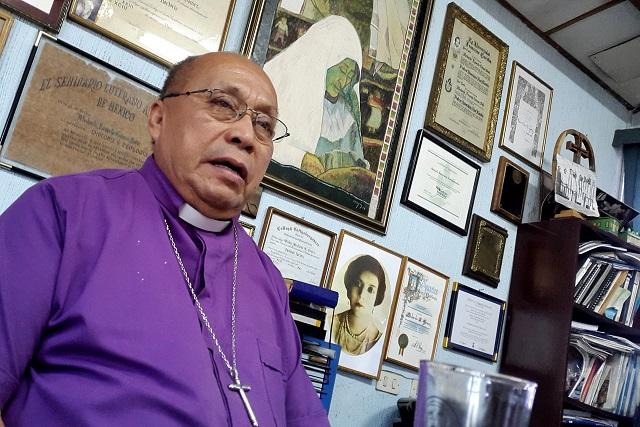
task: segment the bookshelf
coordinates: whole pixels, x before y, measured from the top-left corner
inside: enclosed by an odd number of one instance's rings
[[[500,372],[538,382],[538,388],[532,411],[530,426],[535,427],[561,426],[563,408],[587,410],[595,416],[617,421],[620,427],[640,427],[640,416],[637,411],[633,417],[627,417],[597,409],[567,397],[565,382],[567,371],[567,360],[572,320],[598,325],[600,330],[624,337],[635,342],[640,342],[640,332],[638,328],[632,328],[613,321],[574,302],[574,291],[577,271],[581,264],[578,249],[580,243],[595,240],[600,240],[640,253],[638,248],[581,220],[574,218],[564,218],[519,225],[518,230],[508,303],[505,333]]]

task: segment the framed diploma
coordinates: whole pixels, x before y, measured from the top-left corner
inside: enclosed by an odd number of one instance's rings
[[[454,3],[449,3],[447,11],[425,123],[426,127],[434,129],[462,148],[482,161],[488,162],[491,156],[508,54],[508,46],[482,25]]]
[[[69,14],[70,18],[164,65],[174,64],[189,56],[222,50],[235,4],[235,0],[168,0],[158,1],[136,0],[117,1],[111,0],[74,0]]]
[[[508,234],[507,230],[479,216],[474,214],[472,223],[470,236],[468,240],[463,268],[463,274],[487,284],[492,287],[496,288],[500,280],[500,274],[504,251]]]
[[[8,37],[11,26],[13,21],[13,17],[8,13],[0,8],[0,54],[1,54],[6,41]]]
[[[523,215],[528,184],[529,173],[505,157],[501,155],[499,162],[498,168],[491,205],[491,211],[496,213],[508,220],[516,224],[520,224],[523,219]]]
[[[58,33],[67,14],[71,0],[0,0],[0,4],[33,22],[45,28],[51,32]]]
[[[386,232],[402,150],[429,28],[433,0],[410,0],[356,1],[351,0],[311,1],[267,0],[255,3],[242,50],[262,65],[273,82],[279,98],[279,117],[288,127],[290,136],[275,144],[274,153],[263,182],[266,186],[346,220],[380,233]]]
[[[552,97],[554,90],[515,60],[512,66],[506,109],[504,117],[500,142],[500,147],[512,153],[538,170],[542,168]]]
[[[32,52],[11,109],[8,121],[3,131],[0,152],[0,162],[14,169],[42,178],[103,168],[138,168],[151,152],[151,144],[147,129],[147,107],[157,98],[157,89],[41,32]]]
[[[437,338],[449,281],[448,277],[407,257],[404,263],[401,283],[397,291],[393,316],[386,353],[386,360],[417,370],[419,369],[420,360],[433,360],[435,355]]]
[[[488,295],[454,281],[447,322],[443,342],[443,347],[495,362],[498,360],[498,353],[506,306],[504,301]]]
[[[332,343],[339,344],[342,348],[339,363],[341,369],[369,378],[378,378],[387,339],[391,311],[404,260],[402,256],[381,246],[342,229],[339,239],[330,274],[330,288],[340,295],[331,321],[329,335]]]
[[[455,150],[444,144],[436,134],[427,130],[420,130],[417,136],[401,199],[402,203],[443,225],[462,235],[467,235],[474,200],[480,172],[480,166],[476,164]]]
[[[336,239],[336,234],[304,220],[290,215],[273,207],[269,207],[267,212],[259,241],[259,247],[269,256],[285,278],[291,279],[324,287],[329,263]]]

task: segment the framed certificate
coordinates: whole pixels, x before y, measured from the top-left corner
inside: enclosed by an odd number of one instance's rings
[[[99,0],[74,0],[69,14],[70,18],[164,65],[174,64],[189,56],[222,50],[235,4],[235,0],[217,0],[159,1],[131,0],[121,1]]]
[[[474,200],[481,167],[442,142],[439,136],[427,130],[422,130],[418,132],[401,200],[402,203],[462,235],[467,235]]]
[[[449,3],[447,11],[425,123],[426,127],[432,128],[482,161],[488,162],[491,156],[508,54],[508,46],[482,25],[454,3]]]
[[[512,153],[538,170],[542,168],[551,104],[553,93],[553,89],[515,60],[512,66],[506,109],[504,117],[500,142],[500,147]]]
[[[11,26],[13,21],[13,17],[8,13],[0,8],[0,54],[1,54],[6,41],[8,37]]]
[[[380,233],[386,232],[402,150],[429,28],[433,0],[387,0],[383,2],[346,0],[316,1],[267,0],[255,3],[242,50],[262,65],[273,82],[279,98],[279,117],[288,127],[290,136],[274,145],[274,154],[262,183],[291,197]]]
[[[250,237],[253,237],[255,230],[255,225],[243,221],[239,221],[239,223],[241,226]]]
[[[402,269],[403,256],[342,229],[340,236],[330,275],[330,288],[340,295],[332,318],[329,334],[332,343],[341,345],[342,349],[339,362],[339,368],[369,378],[378,378],[385,347],[393,302]]]
[[[259,247],[269,256],[285,278],[291,279],[319,286],[324,286],[331,255],[335,244],[336,234],[304,220],[288,214],[270,206],[267,212],[259,241]]]
[[[70,5],[71,0],[0,0],[0,5],[4,6],[31,21],[37,23],[51,32],[55,33],[59,32]]]
[[[501,267],[508,234],[507,230],[483,218],[478,215],[474,214],[472,223],[470,236],[468,240],[462,273],[470,277],[485,283],[494,288],[498,286],[500,279]]]
[[[506,306],[505,302],[454,281],[451,297],[447,322],[443,342],[443,347],[495,362],[498,360],[498,353]]]
[[[496,177],[491,205],[491,211],[496,213],[508,220],[516,224],[522,223],[528,185],[529,173],[522,168],[502,155],[499,160],[498,169]]]
[[[449,281],[448,277],[407,257],[403,265],[402,281],[397,291],[393,316],[386,353],[386,360],[417,370],[419,369],[420,360],[432,360],[435,355],[437,338]]]
[[[103,168],[138,168],[151,152],[151,143],[147,128],[147,107],[157,98],[157,89],[111,66],[41,32],[32,52],[19,89],[14,100],[7,124],[3,130],[0,152],[0,162],[14,169],[42,178]]]

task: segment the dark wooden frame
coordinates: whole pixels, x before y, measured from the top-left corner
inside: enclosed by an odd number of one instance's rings
[[[525,170],[504,156],[501,156],[499,161],[492,199],[491,206],[491,211],[516,224],[522,223],[526,196],[528,185],[529,173]],[[519,189],[520,184],[517,177],[515,171],[522,175],[523,185],[523,190],[522,194],[513,194],[513,189]],[[512,211],[508,205],[515,203],[517,206],[517,212]],[[505,192],[505,182],[508,187]],[[507,199],[511,197],[515,198],[515,200]]]
[[[475,214],[473,216],[470,235],[467,244],[462,274],[482,282],[492,287],[497,288],[500,280],[500,275],[505,247],[508,236],[507,230]],[[487,241],[488,238],[496,238],[500,239],[497,247],[487,247],[487,242],[490,244],[495,242]],[[482,258],[482,251],[495,250],[498,252],[492,254],[490,259]],[[492,263],[496,266],[491,272],[484,266],[487,263]]]
[[[504,324],[506,307],[506,302],[454,281],[452,289],[448,315],[443,340],[443,347],[449,349],[465,353],[479,358],[488,360],[492,362],[497,362],[500,345],[500,340]],[[457,300],[460,291],[465,292],[474,296],[488,301],[497,305],[500,311],[497,329],[495,333],[495,341],[493,354],[484,353],[474,349],[457,344],[451,342],[451,335],[455,321],[457,306]]]
[[[70,6],[71,0],[53,0],[51,11],[47,13],[33,6],[26,1],[20,0],[0,0],[0,4],[31,21],[34,22],[52,32],[58,33],[66,16]]]

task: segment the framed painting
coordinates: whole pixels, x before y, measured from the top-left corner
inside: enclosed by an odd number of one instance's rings
[[[288,127],[290,136],[275,144],[273,157],[263,182],[267,186],[330,213],[380,233],[385,233],[404,139],[428,31],[433,0],[388,0],[373,2],[334,0],[330,2],[267,0],[254,7],[244,45],[245,53],[261,64],[274,83],[279,99],[279,117]]]
[[[341,345],[342,349],[339,364],[340,368],[368,378],[378,378],[387,338],[387,333],[393,302],[403,263],[403,256],[346,231],[342,230],[340,234],[329,280],[330,288],[339,294],[338,302],[334,311],[334,315],[330,321],[329,338],[332,343]]]
[[[54,33],[58,33],[67,14],[71,0],[0,0],[0,4],[31,21]]]
[[[164,65],[172,65],[190,56],[222,50],[224,45],[236,0],[147,1],[143,0],[110,1],[106,0],[74,0],[68,15],[71,19],[103,35]]]
[[[528,185],[529,173],[522,168],[505,157],[501,156],[499,162],[494,188],[491,205],[491,211],[496,213],[508,220],[516,224],[522,223]]]
[[[499,285],[502,262],[508,234],[507,230],[475,214],[473,216],[470,236],[468,240],[462,273],[467,276],[485,283],[495,288]]]
[[[336,234],[317,225],[291,215],[273,207],[268,207],[259,241],[259,247],[269,256],[281,273],[283,277],[323,287],[325,282],[331,255],[335,244]]]
[[[462,235],[467,235],[481,167],[454,149],[442,142],[439,137],[429,130],[422,130],[418,133],[403,191],[401,201],[405,205]]]
[[[491,157],[500,103],[508,53],[508,46],[479,22],[454,3],[449,3],[446,14],[445,20],[425,123],[425,127],[432,128],[463,149],[484,162],[488,162]]]
[[[501,334],[505,315],[506,302],[456,282],[453,286],[446,327],[443,342],[443,347],[464,353],[497,363]]]
[[[404,264],[401,283],[397,291],[393,316],[386,353],[386,360],[417,370],[419,369],[420,360],[433,360],[436,350],[436,344],[449,281],[449,277],[407,257]]]
[[[542,168],[551,105],[553,93],[553,89],[519,63],[513,60],[506,109],[503,119],[502,132],[500,142],[500,147],[512,153],[538,170]]]
[[[147,111],[149,106],[157,97],[158,89],[41,31],[33,48],[0,141],[0,162],[8,167],[39,178],[82,172],[89,170],[107,168],[139,168],[152,150],[147,127]]]

